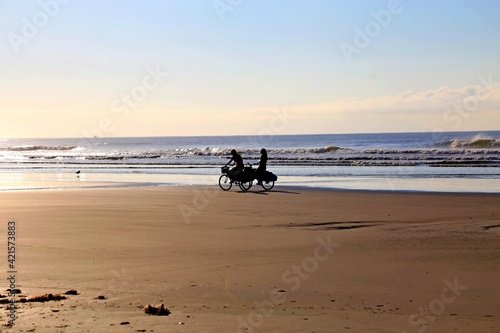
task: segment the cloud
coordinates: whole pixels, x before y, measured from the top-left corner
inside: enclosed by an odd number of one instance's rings
[[[307,116],[332,114],[357,113],[367,114],[382,113],[398,113],[403,114],[411,112],[416,113],[443,112],[452,107],[457,103],[471,102],[475,100],[478,102],[478,109],[486,111],[495,108],[500,109],[500,84],[495,83],[491,85],[470,85],[460,88],[453,88],[445,86],[436,89],[417,92],[411,91],[406,91],[396,95],[364,99],[352,98],[335,101],[328,103],[303,105],[292,108],[293,112],[298,115],[302,114]]]

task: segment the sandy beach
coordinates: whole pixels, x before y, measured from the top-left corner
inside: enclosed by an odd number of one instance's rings
[[[7,327],[9,310],[4,310],[0,316],[2,332],[399,332],[498,332],[500,325],[500,196],[492,194],[455,194],[317,190],[279,186],[269,193],[257,192],[222,191],[217,187],[178,187],[13,191],[0,193],[1,241],[7,243],[8,221],[15,221],[16,240],[15,283],[21,292],[16,299],[46,294],[62,294],[73,289],[78,293],[60,301],[18,303],[14,327]],[[145,306],[161,304],[172,312],[167,316],[152,316],[144,312]],[[2,294],[7,297],[9,285],[8,265],[3,265],[4,283]],[[4,258],[7,263],[7,250],[4,245]]]

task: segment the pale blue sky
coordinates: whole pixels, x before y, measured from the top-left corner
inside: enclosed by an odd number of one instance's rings
[[[429,1],[381,1],[377,0],[339,1],[192,0],[136,1],[60,0],[18,1],[0,0],[0,137],[83,136],[93,134],[106,136],[255,134],[269,127],[277,111],[286,109],[290,117],[284,126],[275,129],[276,134],[313,133],[382,132],[449,130],[478,130],[499,129],[500,81],[500,1]],[[144,91],[143,82],[153,69],[170,73],[144,95],[123,107],[122,96]],[[368,26],[377,28],[366,46],[356,45],[357,28],[365,31]],[[393,3],[398,9],[384,26],[376,21],[372,13],[386,13]],[[342,42],[358,48],[348,63],[341,49]],[[468,101],[469,109],[461,112],[452,105]],[[222,13],[217,11],[216,6],[224,3],[231,9]],[[411,99],[400,97],[405,93],[411,95]],[[35,25],[35,32],[25,26]]]

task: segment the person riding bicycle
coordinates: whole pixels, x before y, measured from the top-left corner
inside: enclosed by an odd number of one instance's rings
[[[266,172],[268,158],[267,151],[264,147],[260,151],[261,155],[260,160],[258,163],[259,166],[258,167],[256,171],[256,177],[258,181],[258,185],[262,184],[261,183],[261,180],[265,174],[265,170]]]
[[[233,162],[236,163],[234,167],[228,171],[229,175],[234,176],[235,176],[241,173],[244,169],[244,165],[243,160],[240,154],[237,153],[235,149],[232,149],[231,152],[232,156],[231,160],[224,166],[227,166]]]

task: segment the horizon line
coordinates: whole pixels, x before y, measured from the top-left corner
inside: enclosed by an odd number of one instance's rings
[[[158,138],[167,137],[178,138],[201,137],[255,137],[262,136],[262,134],[225,134],[223,135],[161,135],[139,136],[111,136],[89,137],[81,137],[65,136],[59,137],[55,136],[47,137],[18,137],[0,138],[0,140],[29,139],[80,139],[89,140],[108,139],[131,138]],[[364,135],[387,134],[407,134],[430,133],[464,133],[487,132],[499,132],[500,129],[490,130],[483,129],[481,130],[472,130],[460,131],[454,130],[432,131],[412,131],[390,132],[360,132],[328,133],[304,133],[280,134],[266,135],[269,136],[301,136],[305,135],[309,136],[332,135]]]

